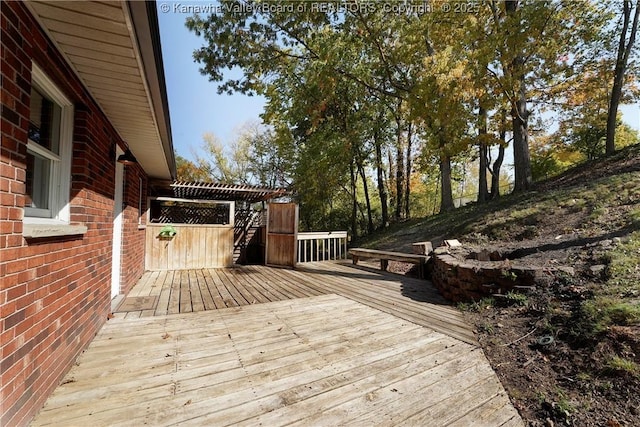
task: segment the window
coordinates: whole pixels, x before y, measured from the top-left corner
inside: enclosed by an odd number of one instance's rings
[[[69,223],[69,213],[70,169],[72,146],[73,116],[73,105],[37,65],[33,63],[30,105],[30,118],[27,151],[26,174],[25,222],[35,218],[41,218],[39,222],[50,223]]]

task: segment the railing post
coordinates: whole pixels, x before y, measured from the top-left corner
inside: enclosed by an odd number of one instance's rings
[[[347,231],[332,231],[330,232],[304,232],[298,233],[298,262],[311,262],[333,260],[346,258],[347,250]]]

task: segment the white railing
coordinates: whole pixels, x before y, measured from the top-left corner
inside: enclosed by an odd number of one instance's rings
[[[343,259],[347,259],[347,247],[348,235],[346,231],[330,231],[326,232],[299,232],[297,239],[298,243],[297,258],[297,263],[320,261]]]

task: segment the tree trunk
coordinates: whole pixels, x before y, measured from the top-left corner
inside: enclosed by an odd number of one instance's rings
[[[487,175],[488,163],[487,159],[488,155],[487,151],[488,147],[486,143],[487,129],[487,113],[484,107],[480,105],[478,114],[479,118],[479,127],[478,131],[479,135],[479,165],[478,188],[478,192],[477,199],[478,203],[484,203],[489,199],[487,179]]]
[[[372,213],[367,181],[365,172],[363,167],[361,163],[358,166],[358,167],[363,183],[363,188],[364,192],[367,211],[367,228],[368,234],[373,233],[374,229]]]
[[[397,194],[396,193],[396,183],[395,160],[393,157],[393,151],[390,147],[387,152],[388,158],[388,165],[389,169],[387,179],[388,186],[387,191],[389,195],[389,206],[392,211],[395,209],[394,207],[396,203]],[[395,221],[395,212],[393,212],[393,217]]]
[[[384,176],[382,156],[382,143],[380,140],[380,133],[377,129],[374,134],[375,156],[375,162],[377,174],[377,186],[381,204],[382,226],[383,229],[389,225],[389,218],[386,186],[384,180]]]
[[[514,164],[515,174],[514,192],[519,192],[531,189],[532,180],[531,167],[528,140],[528,125],[526,105],[526,97],[523,77],[521,83],[521,87],[518,99],[512,111],[513,141]]]
[[[411,153],[412,147],[412,125],[410,122],[409,124],[406,147],[406,171],[405,176],[404,207],[404,214],[406,219],[410,218],[410,197],[411,177],[412,157]]]
[[[351,184],[352,202],[351,225],[352,230],[351,234],[355,240],[358,236],[357,213],[358,208],[357,201],[356,180],[356,176],[353,159],[350,165],[350,174]]]
[[[438,202],[439,198],[439,191],[441,194],[441,184],[442,178],[441,180],[442,174],[438,173],[435,187],[436,191],[433,192],[432,207],[432,215],[435,215],[439,210]]]
[[[492,168],[490,165],[489,170],[491,174],[491,188],[490,199],[493,200],[500,197],[500,174],[501,166],[503,162],[505,153],[505,147],[507,146],[506,139],[506,132],[507,126],[506,122],[507,118],[505,109],[501,113],[501,118],[499,138],[501,142],[498,149],[498,156],[494,162]]]
[[[440,211],[441,213],[453,210],[455,206],[453,201],[451,181],[451,161],[449,155],[441,154],[440,158],[441,192],[441,202]]]
[[[638,26],[638,21],[640,14],[640,0],[636,1],[634,17],[632,22],[630,35],[627,42],[627,33],[629,30],[629,24],[631,20],[632,0],[624,0],[623,5],[623,25],[620,36],[614,74],[614,78],[608,110],[606,136],[606,153],[611,154],[615,152],[615,135],[618,109],[621,98],[625,75],[629,56],[634,43]]]
[[[518,192],[525,191],[531,188],[532,181],[531,168],[528,140],[528,119],[529,113],[526,106],[527,102],[524,65],[525,65],[524,55],[520,54],[514,57],[509,65],[508,73],[513,81],[518,82],[518,87],[514,94],[511,109],[513,140],[513,146],[515,177],[514,192]],[[516,13],[519,4],[519,0],[505,0],[505,10],[507,14],[512,14]],[[516,28],[516,37],[518,32]]]
[[[404,159],[403,140],[402,133],[403,135],[401,119],[396,116],[397,132],[396,163],[396,196],[395,219],[399,221],[402,217],[402,212],[404,183]]]
[[[502,163],[504,158],[505,150],[505,146],[501,144],[499,147],[499,153],[497,158],[494,162],[492,168],[490,169],[491,175],[491,188],[490,199],[492,200],[496,199],[500,197],[500,171]],[[504,132],[501,133],[504,135]]]

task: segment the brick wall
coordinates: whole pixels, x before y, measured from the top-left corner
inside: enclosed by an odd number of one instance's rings
[[[119,136],[21,2],[1,2],[1,42],[2,46],[1,95],[2,102],[0,174],[0,426],[26,425],[39,409],[78,355],[88,344],[105,321],[110,310],[111,255],[115,149],[114,144],[119,142]],[[32,61],[36,61],[74,104],[74,119],[72,177],[70,197],[71,221],[84,224],[88,229],[85,235],[27,240],[23,238],[23,209],[25,202],[25,161],[28,127]],[[144,264],[144,231],[138,229],[137,212],[138,208],[139,178],[145,174],[136,166],[126,166],[124,245],[122,280],[122,290],[129,290],[141,274]]]

